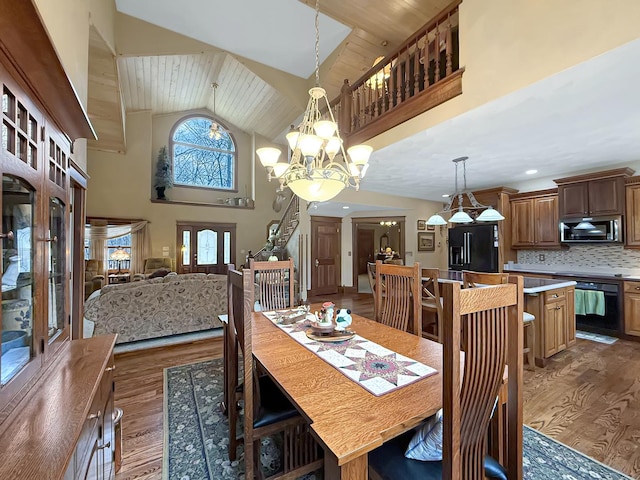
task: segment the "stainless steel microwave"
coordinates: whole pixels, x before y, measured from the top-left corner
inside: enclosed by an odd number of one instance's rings
[[[575,219],[566,219],[560,223],[560,228],[561,242],[568,243],[575,242],[588,243],[623,242],[622,220],[620,216],[611,216],[609,217],[588,217]]]

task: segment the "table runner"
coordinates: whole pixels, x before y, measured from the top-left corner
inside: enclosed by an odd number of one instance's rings
[[[278,324],[276,320],[279,315],[274,311],[267,311],[262,314],[298,342],[374,395],[379,396],[409,384],[437,373],[435,369],[410,358],[397,353],[356,334],[353,338],[337,343],[329,343],[312,340],[306,336],[306,330],[311,327],[303,321],[289,325]]]

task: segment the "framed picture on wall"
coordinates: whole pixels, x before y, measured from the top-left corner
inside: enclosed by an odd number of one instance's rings
[[[435,251],[435,233],[424,232],[420,232],[416,235],[418,235],[418,244],[417,251]]]
[[[417,230],[425,230],[426,228],[426,220],[417,220]]]
[[[435,225],[427,225],[426,228],[427,231],[435,231]]]

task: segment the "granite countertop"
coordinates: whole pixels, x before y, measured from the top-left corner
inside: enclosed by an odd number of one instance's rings
[[[504,271],[514,273],[530,273],[551,275],[563,277],[572,277],[590,279],[606,279],[636,281],[640,281],[640,270],[627,268],[597,267],[587,267],[567,265],[519,264],[504,264]]]
[[[572,280],[559,280],[555,279],[533,278],[524,276],[524,287],[523,292],[526,294],[534,294],[555,289],[576,285],[576,282]],[[440,272],[440,281],[447,282],[462,282],[462,271],[442,270]],[[521,270],[520,273],[524,273]]]

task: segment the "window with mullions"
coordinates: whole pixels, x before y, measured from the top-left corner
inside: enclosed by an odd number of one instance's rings
[[[213,119],[204,117],[190,117],[183,120],[175,126],[172,138],[172,151],[174,184],[223,190],[236,190],[236,174],[237,156],[236,147],[231,136],[224,128],[220,127],[217,134],[210,135]]]

